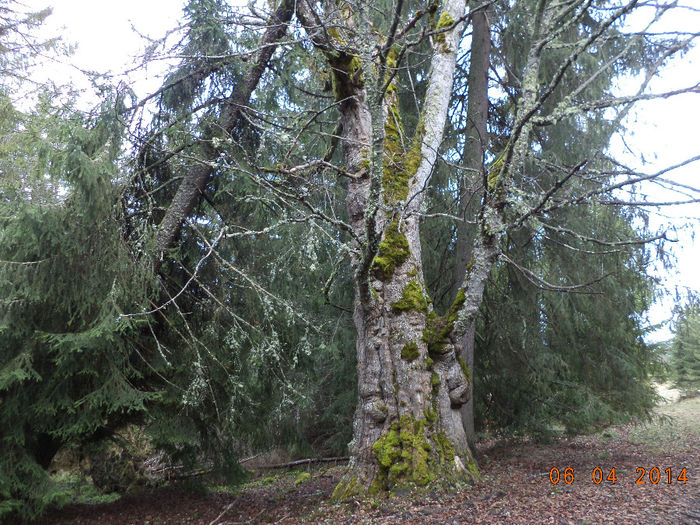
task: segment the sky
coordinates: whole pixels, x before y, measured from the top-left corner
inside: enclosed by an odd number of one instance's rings
[[[24,0],[30,10],[51,7],[53,11],[42,30],[46,36],[61,36],[65,43],[75,45],[75,51],[69,61],[80,69],[104,73],[111,72],[119,75],[134,68],[140,62],[135,58],[142,54],[149,42],[146,38],[158,39],[178,25],[181,18],[184,0]],[[37,72],[38,78],[53,78],[85,87],[86,105],[94,101],[84,74],[65,63],[61,64],[53,62]],[[166,63],[149,64],[147,71],[140,68],[129,75],[130,84],[140,98],[159,88]]]
[[[686,94],[666,99],[640,102],[625,123],[629,131],[623,143],[618,136],[610,148],[627,164],[647,173],[653,173],[700,153],[697,125],[700,120],[700,94]],[[668,251],[676,261],[676,267],[668,270],[657,264],[654,271],[670,294],[660,298],[651,310],[650,321],[657,323],[669,318],[671,311],[676,304],[676,290],[683,294],[689,291],[700,292],[700,238],[694,239],[694,231],[700,231],[700,202],[681,206],[663,207],[657,210],[649,209],[652,230],[676,226],[677,231],[669,231],[668,237],[678,242],[668,244]],[[661,92],[700,84],[700,49],[696,48],[665,66],[660,77],[652,81],[648,91]],[[680,31],[697,32],[700,28],[700,12],[678,10],[665,16],[656,27],[655,31]],[[669,178],[680,183],[700,188],[700,161],[672,172]],[[686,198],[656,185],[648,184],[641,188],[651,201],[678,201]],[[669,325],[652,334],[649,339],[655,341],[667,340],[672,336]],[[634,92],[642,79],[636,78],[622,82],[621,91]],[[642,29],[653,12],[649,10],[633,22],[635,29]],[[687,0],[684,4],[698,7],[697,0]]]
[[[118,2],[103,0],[24,0],[29,9],[54,8],[43,31],[46,36],[61,35],[65,41],[76,45],[75,53],[69,60],[81,69],[120,74],[135,67],[134,57],[142,53],[148,42],[136,33],[156,39],[178,25],[182,12],[183,0],[122,0]],[[700,120],[700,100],[697,94],[641,103],[629,116],[626,123],[629,130],[624,142],[618,139],[612,145],[612,150],[631,166],[650,173],[700,153],[697,125]],[[692,230],[700,231],[700,203],[652,211],[650,222],[653,228],[675,226],[679,229],[668,236],[679,241],[669,245],[669,251],[676,260],[677,266],[669,271],[657,264],[655,272],[669,291],[700,290],[700,239],[693,240]],[[662,76],[650,86],[655,92],[700,83],[700,49],[695,49],[666,67]],[[88,105],[97,100],[83,74],[66,64],[52,63],[37,71],[37,79],[50,78],[85,87],[84,100]],[[142,97],[158,88],[166,64],[162,61],[131,73],[128,79],[137,96]],[[700,12],[685,11],[668,19],[659,29],[697,31],[700,26]],[[660,298],[650,312],[650,322],[656,324],[668,319],[676,300],[672,294]],[[673,180],[696,187],[700,186],[700,162],[672,173]],[[655,200],[678,200],[678,196],[651,184],[641,189]],[[649,340],[665,340],[671,337],[670,327],[666,326],[649,336]],[[626,79],[620,90],[629,91],[640,79]],[[631,23],[643,25],[643,15]],[[698,0],[686,0],[687,6]]]

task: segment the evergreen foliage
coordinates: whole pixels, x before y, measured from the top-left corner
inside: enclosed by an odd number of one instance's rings
[[[656,284],[648,275],[651,254],[640,239],[654,236],[642,226],[647,222],[644,213],[601,203],[587,203],[533,216],[503,237],[503,253],[520,268],[508,263],[497,264],[487,285],[476,336],[474,381],[476,424],[482,430],[548,437],[556,427],[575,434],[633,416],[647,416],[655,398],[649,375],[658,368],[659,357],[653,347],[644,342],[644,313],[651,304]],[[614,164],[607,150],[612,134],[619,131],[619,124],[601,112],[571,117],[551,126],[535,128],[525,170],[520,174],[507,213],[514,214],[536,206],[542,188],[550,187],[563,176],[563,169],[587,158],[587,169],[598,177],[594,180],[568,180],[568,196],[582,195],[612,176]],[[490,99],[486,163],[498,157],[508,142],[527,58],[528,2],[519,2],[507,10],[495,5],[492,59],[495,77],[492,90],[501,94]],[[602,42],[578,61],[545,103],[545,110],[555,108],[574,92],[583,99],[611,97],[617,76],[637,73],[653,62],[665,45],[622,36]],[[456,230],[447,218],[438,218],[423,222],[426,279],[437,307],[446,311],[454,297],[455,285],[452,281]],[[543,84],[551,78],[573,43],[589,35],[596,23],[586,16],[560,34],[544,59],[540,74]],[[462,199],[479,199],[478,195],[455,195],[453,189],[461,187],[451,168],[437,169],[430,192],[431,211],[454,207]],[[447,151],[459,156],[464,143],[459,131],[465,124],[466,78],[461,78],[454,104],[454,133],[446,143]],[[626,62],[605,70],[600,66],[626,48]],[[596,73],[595,81],[585,83],[585,90],[577,92],[584,80]],[[575,290],[566,287],[590,283]]]
[[[0,492],[4,500],[0,505],[0,515],[20,509],[26,515],[34,515],[48,503],[62,501],[61,487],[50,483],[45,470],[61,445],[96,440],[109,434],[111,428],[142,414],[154,394],[144,387],[144,364],[135,350],[139,343],[136,323],[121,319],[119,314],[141,303],[151,287],[149,274],[133,262],[114,211],[116,199],[111,182],[117,175],[116,160],[120,153],[121,128],[113,113],[117,101],[106,98],[103,111],[84,116],[68,106],[52,107],[48,100],[42,100],[34,113],[25,116],[8,110],[2,126],[14,128],[13,136],[2,144],[7,156],[23,160],[6,167],[0,188],[0,404],[0,436],[3,446]]]
[[[589,265],[583,264],[570,251],[545,246],[540,259],[526,258],[529,267],[548,282],[588,282],[606,274],[611,276],[596,284],[588,293],[566,292],[538,289],[519,272],[504,266],[496,270],[489,284],[483,306],[477,341],[476,385],[477,421],[480,427],[516,434],[524,433],[546,438],[558,427],[570,433],[583,432],[623,420],[630,416],[646,416],[656,401],[649,378],[650,368],[657,357],[652,348],[644,342],[641,312],[649,307],[654,284],[645,276],[648,260],[643,248],[637,248],[636,253],[601,256]],[[518,250],[517,241],[512,241],[507,252],[513,258]],[[588,243],[581,243],[580,249],[596,249]]]
[[[677,311],[674,328],[674,336],[671,342],[671,360],[670,365],[675,386],[686,396],[696,395],[700,389],[700,304],[697,299],[693,298],[684,306]]]
[[[309,183],[284,177],[273,168],[258,174],[250,167],[257,163],[272,166],[289,151],[289,162],[296,162],[301,154],[323,156],[318,139],[304,136],[294,144],[290,135],[280,142],[257,125],[241,125],[228,136],[216,135],[218,122],[248,66],[236,56],[245,56],[257,43],[254,33],[224,21],[233,19],[225,2],[191,1],[184,12],[188,21],[185,37],[174,52],[186,57],[165,80],[157,103],[158,115],[142,133],[124,200],[129,216],[131,243],[149,235],[143,231],[143,224],[158,224],[173,195],[178,179],[187,175],[213,147],[218,151],[214,176],[182,230],[177,248],[172,250],[160,270],[162,289],[158,305],[179,294],[177,302],[157,314],[154,335],[167,352],[170,374],[162,407],[151,410],[156,444],[178,460],[207,458],[235,472],[237,455],[280,445],[301,454],[344,453],[351,429],[349,424],[355,400],[354,350],[350,316],[346,312],[352,300],[349,274],[338,268],[344,257],[328,226],[315,222],[309,230],[303,207],[292,207],[284,192],[295,195],[319,186],[327,188],[323,195],[309,195],[309,201],[332,214],[345,214],[336,194],[341,190],[327,172],[318,172]],[[299,114],[297,104],[309,98],[298,86],[320,90],[316,105],[326,105],[322,84],[289,80],[316,66],[294,49],[277,59],[276,65],[286,75],[265,77],[253,105],[259,117],[268,125],[294,130],[309,114]],[[320,120],[308,124],[309,131],[335,124]],[[225,231],[214,251],[206,245]],[[252,111],[246,118],[255,123],[256,116]]]
[[[183,58],[164,79],[162,88],[131,122],[125,121],[127,94],[105,86],[102,106],[86,114],[43,97],[32,112],[18,112],[4,89],[0,94],[0,438],[0,515],[36,516],[48,505],[67,501],[64,488],[45,473],[55,453],[64,445],[105,453],[109,439],[129,422],[139,424],[155,449],[166,452],[169,460],[187,467],[207,462],[231,480],[241,474],[238,456],[281,445],[296,455],[345,454],[357,399],[355,337],[351,316],[354,289],[347,261],[356,243],[346,229],[348,174],[327,167],[331,161],[340,164],[338,113],[324,61],[304,43],[279,49],[252,97],[239,126],[224,134],[219,124],[245,80],[258,45],[259,27],[239,25],[228,1],[189,0],[182,39],[169,52]],[[548,437],[560,429],[575,434],[631,416],[646,416],[655,399],[648,377],[659,359],[644,339],[643,316],[654,294],[643,213],[584,195],[614,177],[615,165],[606,148],[620,124],[599,111],[535,129],[525,164],[507,197],[505,215],[512,217],[537,205],[536,198],[582,158],[588,159],[588,175],[568,181],[567,198],[581,197],[584,203],[533,214],[501,237],[503,253],[513,264],[499,263],[491,273],[477,326],[475,381],[477,420],[483,430]],[[453,281],[456,230],[450,214],[465,206],[457,171],[464,148],[465,92],[456,90],[443,154],[428,188],[428,211],[441,214],[421,222],[428,302],[417,279],[391,307],[396,313],[431,310],[426,338],[437,355],[453,332],[465,295]],[[493,87],[485,162],[494,161],[509,143],[526,60],[529,2],[495,6],[493,73],[499,78]],[[670,41],[608,37],[570,69],[544,105],[549,110],[575,96],[595,99],[610,96],[617,76],[642,71],[669,49]],[[181,182],[204,161],[214,170],[162,265],[154,264],[155,232]],[[420,128],[418,101],[425,91],[431,47],[427,40],[409,47],[394,80],[404,129]],[[672,361],[681,388],[692,391],[700,377],[700,316],[695,302],[679,312]],[[567,26],[547,52],[540,75],[549,80],[575,43],[590,35],[597,23],[589,15]],[[388,277],[405,258],[408,241],[390,228],[375,258],[374,276]],[[5,76],[21,71],[25,58],[3,51],[0,60]],[[48,13],[25,14],[20,25],[32,26]],[[419,350],[409,342],[401,355],[413,362]],[[626,58],[607,69],[600,67],[622,53]],[[376,27],[386,24],[378,3]],[[327,163],[293,170],[319,158]],[[460,57],[460,69],[467,71],[468,57]]]

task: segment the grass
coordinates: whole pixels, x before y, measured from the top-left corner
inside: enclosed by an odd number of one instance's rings
[[[678,402],[659,406],[656,410],[657,417],[651,422],[639,424],[631,428],[628,439],[633,444],[646,446],[651,454],[656,453],[660,450],[669,451],[677,451],[683,447],[688,436],[700,436],[700,396]]]

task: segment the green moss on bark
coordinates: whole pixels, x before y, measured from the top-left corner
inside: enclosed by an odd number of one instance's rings
[[[408,362],[412,362],[419,357],[419,350],[417,344],[414,342],[412,342],[405,344],[401,351],[401,358]]]
[[[445,10],[441,15],[436,26],[436,30],[443,30],[453,25],[454,24],[454,20],[450,14]]]
[[[457,356],[457,360],[459,364],[461,369],[468,381],[471,381],[471,375],[468,367],[467,364],[461,357]]]
[[[343,478],[335,488],[331,496],[331,501],[345,501],[362,493],[363,492],[363,488],[356,477],[352,477],[348,479]]]
[[[431,381],[432,391],[434,395],[437,395],[439,387],[441,383],[441,381],[439,375],[435,372],[434,371],[431,375]]]
[[[387,55],[386,62],[386,66],[391,69],[395,69],[398,65],[397,61],[399,54],[399,49],[397,46],[393,46],[389,51]],[[392,72],[388,72],[389,75]]]
[[[481,480],[481,477],[475,460],[474,459],[470,459],[467,463],[466,467],[472,476],[473,480],[477,481]]]
[[[378,248],[378,252],[373,261],[372,268],[375,276],[381,280],[386,281],[392,277],[396,268],[405,262],[410,254],[408,241],[404,235],[399,231],[399,224],[397,219],[394,219],[386,229],[384,237]]]
[[[425,420],[420,420],[408,415],[402,416],[399,421],[392,424],[387,433],[376,441],[372,448],[379,464],[379,473],[367,491],[372,494],[397,487],[424,487],[435,482],[446,487],[458,485],[467,479],[467,473],[457,469],[455,458],[457,454],[452,443],[445,433],[434,431],[438,415],[436,409],[425,409]],[[478,470],[471,457],[467,455],[467,469],[473,478],[478,479]]]
[[[451,442],[447,436],[442,432],[438,432],[435,436],[435,440],[436,446],[439,456],[441,462],[451,464],[454,462],[455,452]]]
[[[450,51],[447,45],[445,35],[445,30],[454,24],[454,20],[450,14],[445,10],[441,15],[436,26],[436,31],[441,31],[436,36],[436,41],[440,44],[442,51],[446,53]]]
[[[353,96],[357,90],[362,88],[363,84],[361,69],[361,61],[358,56],[344,55],[333,61],[331,75],[331,84],[336,101],[340,101]]]
[[[424,133],[424,125],[422,121],[418,125],[411,144],[407,148],[407,139],[404,132],[394,84],[392,83],[387,91],[388,111],[387,120],[385,124],[383,184],[384,201],[388,204],[393,204],[400,201],[405,201],[408,197],[410,181],[417,171],[421,161],[421,154],[422,140]]]
[[[427,312],[428,308],[428,302],[423,293],[423,290],[420,281],[413,279],[403,288],[401,299],[395,302],[391,305],[391,308],[394,313],[399,313],[407,311],[412,311]]]
[[[375,489],[388,488],[408,484],[424,486],[435,480],[437,476],[437,470],[432,453],[433,448],[426,435],[426,421],[416,419],[407,415],[403,415],[398,422],[393,424],[388,433],[376,441],[372,448],[380,465],[380,470],[376,482]]]
[[[397,101],[395,95],[388,93],[389,97],[394,100],[389,105],[387,119],[385,126],[384,150],[385,158],[382,183],[385,203],[390,204],[407,199],[409,190],[409,182],[412,175],[404,166],[404,133]]]
[[[454,325],[457,320],[459,312],[464,304],[466,297],[464,289],[460,289],[453,304],[443,316],[439,316],[432,312],[428,315],[425,329],[422,338],[428,345],[428,352],[435,355],[440,355],[444,353],[450,335],[454,329]]]

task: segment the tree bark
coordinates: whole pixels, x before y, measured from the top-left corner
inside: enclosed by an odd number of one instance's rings
[[[357,331],[358,395],[348,469],[334,492],[334,499],[345,499],[359,493],[387,490],[401,486],[452,485],[478,476],[462,424],[459,408],[468,400],[469,381],[459,361],[454,327],[467,298],[463,290],[444,317],[434,314],[423,279],[418,213],[440,146],[447,116],[465,5],[461,0],[448,1],[436,27],[441,32],[433,38],[434,50],[419,126],[411,143],[402,126],[395,84],[382,91],[388,74],[367,23],[362,23],[362,13],[345,15],[344,26],[354,25],[350,17],[359,16],[360,56],[338,50],[351,35],[339,34],[327,36],[319,30],[318,17],[301,1],[297,13],[314,43],[327,55],[341,115],[343,153],[346,170],[355,176],[348,186],[347,204],[351,225],[362,242],[355,245],[351,262],[355,277],[354,323]],[[387,65],[396,58],[389,51],[385,57]]]
[[[202,150],[199,154],[202,161],[187,174],[180,185],[158,228],[156,241],[157,255],[154,265],[156,274],[162,265],[166,251],[171,248],[178,236],[183,222],[189,215],[202,194],[214,171],[212,164],[221,152],[208,141],[200,143]],[[269,23],[260,41],[255,58],[245,80],[234,92],[222,109],[219,128],[222,134],[231,134],[243,121],[243,112],[268,65],[270,59],[277,47],[277,42],[286,34],[288,25],[294,12],[294,0],[283,0],[272,15]]]
[[[468,82],[468,93],[466,137],[463,157],[464,173],[461,179],[460,199],[461,203],[460,215],[465,220],[457,224],[456,259],[453,281],[454,285],[452,297],[456,297],[459,289],[463,286],[469,264],[473,255],[473,245],[478,231],[475,225],[467,221],[476,216],[483,197],[484,165],[484,152],[488,146],[487,129],[488,107],[488,72],[490,64],[491,39],[489,23],[490,8],[478,8],[479,2],[471,1],[474,8],[471,14],[472,30],[471,55]],[[472,319],[464,331],[460,341],[461,359],[465,362],[471,379],[474,371],[474,356],[476,320]],[[469,381],[469,400],[461,409],[463,426],[472,452],[474,452],[476,438],[474,424],[473,381]]]

